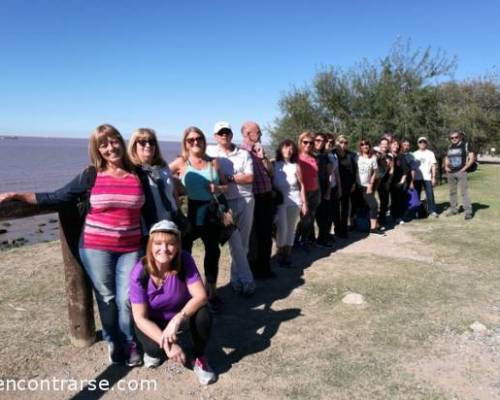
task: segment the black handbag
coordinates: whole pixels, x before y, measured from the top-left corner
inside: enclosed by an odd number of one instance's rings
[[[205,217],[205,224],[215,225],[218,229],[219,235],[219,242],[222,246],[229,240],[235,229],[237,228],[234,222],[232,212],[227,205],[227,201],[223,195],[218,196],[214,195],[212,199],[208,205]]]

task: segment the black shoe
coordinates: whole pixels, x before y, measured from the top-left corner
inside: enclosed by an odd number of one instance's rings
[[[316,243],[317,246],[325,248],[331,248],[333,247],[333,243],[331,241],[327,240],[317,240]]]
[[[274,272],[270,271],[266,271],[268,272],[263,272],[255,274],[254,275],[254,279],[259,280],[264,280],[273,279],[277,277],[277,276]]]

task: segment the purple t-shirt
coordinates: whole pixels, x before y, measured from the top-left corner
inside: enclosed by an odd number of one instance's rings
[[[146,288],[141,284],[141,280],[143,265],[141,261],[136,264],[131,273],[130,278],[129,298],[131,303],[136,304],[146,304],[148,307],[149,318],[155,320],[169,320],[178,313],[191,298],[187,285],[201,280],[200,276],[192,256],[184,250],[181,255],[181,261],[183,265],[185,273],[185,281],[181,280],[177,275],[170,275],[158,289],[155,284],[149,276]]]

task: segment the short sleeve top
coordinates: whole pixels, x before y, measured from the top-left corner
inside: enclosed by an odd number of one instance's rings
[[[150,276],[143,285],[144,277],[144,265],[140,260],[131,271],[130,279],[129,296],[131,304],[146,304],[148,307],[149,318],[156,321],[164,321],[169,320],[178,313],[191,298],[187,285],[194,283],[201,280],[201,278],[194,261],[191,255],[184,250],[181,255],[181,260],[184,270],[184,279],[182,279],[176,274],[169,275],[161,286],[157,287]]]

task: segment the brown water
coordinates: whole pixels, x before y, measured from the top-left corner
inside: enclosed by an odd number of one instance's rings
[[[26,192],[37,192],[52,191],[63,186],[89,164],[87,147],[88,139],[50,138],[19,137],[15,139],[0,139],[0,193],[9,191]],[[5,229],[6,233],[0,233],[0,248],[5,247],[4,242],[23,237],[27,243],[35,243],[45,241],[54,240],[58,238],[57,215],[53,214],[0,222],[0,230]],[[162,153],[167,162],[172,161],[180,151],[180,142],[160,142]]]

